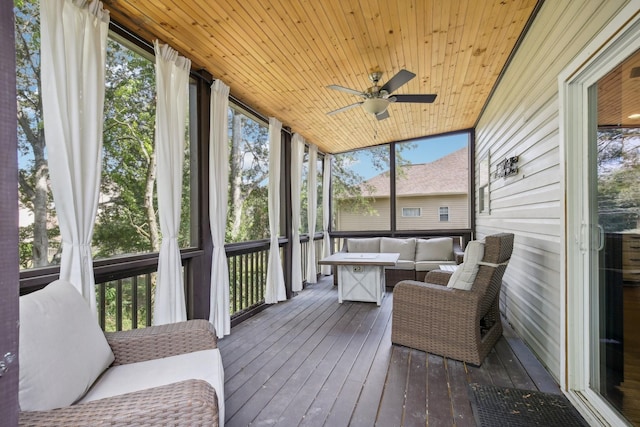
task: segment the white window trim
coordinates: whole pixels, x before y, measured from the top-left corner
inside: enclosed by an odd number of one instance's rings
[[[593,325],[595,314],[590,309],[590,287],[584,285],[589,279],[591,264],[589,259],[593,251],[589,227],[587,192],[588,172],[582,163],[584,156],[588,155],[584,142],[588,136],[590,119],[595,112],[588,109],[590,92],[589,88],[637,49],[637,41],[640,37],[640,0],[633,0],[626,5],[592,41],[563,71],[559,76],[560,136],[560,162],[566,167],[561,186],[565,188],[564,213],[564,245],[561,249],[561,259],[566,259],[566,263],[561,263],[561,350],[560,385],[570,400],[591,425],[627,425],[626,421],[599,395],[590,388],[591,344],[591,327],[584,325]]]
[[[451,218],[449,206],[442,206],[438,208],[438,216],[439,222],[450,222],[450,216]],[[442,220],[442,214],[443,216],[442,209],[446,209],[446,214],[447,218],[446,220]]]
[[[478,214],[485,215],[490,215],[490,154],[487,152],[481,159],[479,163],[478,190]]]
[[[413,218],[421,217],[422,215],[422,208],[418,207],[402,207],[402,217]],[[418,215],[405,215],[405,209],[408,210],[413,210],[417,209],[418,211]]]

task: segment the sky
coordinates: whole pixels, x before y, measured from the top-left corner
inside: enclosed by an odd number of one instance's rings
[[[404,152],[402,156],[413,164],[428,163],[443,157],[468,145],[469,137],[468,133],[462,133],[458,134],[427,138],[420,140],[414,140],[416,148]],[[358,154],[359,160],[353,163],[351,167],[366,180],[383,172],[373,167],[366,153],[366,149],[355,153]]]

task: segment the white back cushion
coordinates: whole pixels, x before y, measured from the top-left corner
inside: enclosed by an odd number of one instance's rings
[[[19,402],[22,411],[48,410],[70,405],[84,395],[97,378],[114,360],[114,356],[99,325],[88,304],[71,283],[57,280],[39,291],[20,297],[19,371]]]
[[[380,245],[380,253],[400,253],[399,260],[408,260],[413,261],[415,258],[415,238],[396,238],[382,237]]]
[[[347,251],[354,253],[380,253],[380,237],[375,237],[373,238],[349,238],[347,241]]]
[[[459,265],[450,278],[447,285],[448,287],[458,289],[467,290],[471,289],[479,268],[478,263],[483,260],[484,252],[484,242],[478,241],[470,241],[465,249],[463,263]]]
[[[417,239],[416,244],[416,261],[446,261],[453,260],[453,238],[449,237],[440,237],[442,238],[421,239]]]

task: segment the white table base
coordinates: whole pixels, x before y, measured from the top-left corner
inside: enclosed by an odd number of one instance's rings
[[[376,302],[379,307],[385,294],[385,283],[384,266],[368,265],[338,265],[338,296],[340,304],[344,300],[370,302]]]

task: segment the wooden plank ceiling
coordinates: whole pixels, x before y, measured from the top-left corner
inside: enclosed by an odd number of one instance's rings
[[[265,116],[273,116],[325,152],[335,153],[378,144],[465,129],[473,127],[499,75],[534,9],[537,0],[261,0],[218,0],[211,2],[200,0],[103,0],[105,6],[111,13],[112,19],[148,41],[156,39],[173,47],[191,60],[194,69],[204,69],[230,86],[232,95]],[[416,74],[415,78],[397,90],[394,94],[438,94],[434,104],[393,103],[388,108],[390,118],[380,121],[360,107],[329,116],[325,113],[362,100],[355,95],[327,89],[327,85],[335,84],[362,91],[372,85],[367,76],[372,68],[383,71],[382,84],[403,68]]]
[[[638,50],[598,82],[598,125],[604,127],[629,127],[636,128],[640,127],[640,50]]]

